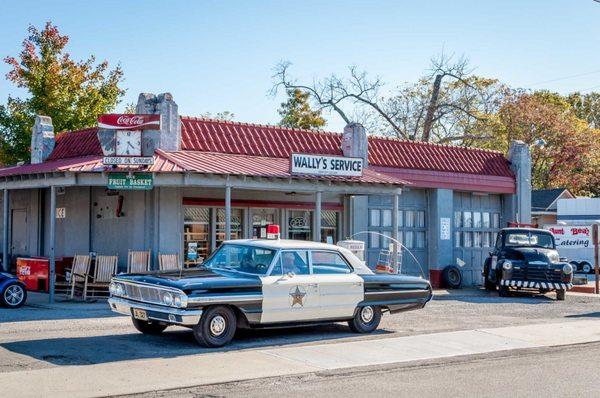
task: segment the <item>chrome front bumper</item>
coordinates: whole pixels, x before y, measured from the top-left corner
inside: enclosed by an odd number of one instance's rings
[[[549,290],[571,290],[573,286],[573,283],[555,282],[529,281],[518,280],[510,279],[503,279],[500,281],[500,285],[503,286],[521,288],[546,289]]]
[[[203,311],[199,309],[186,309],[174,308],[138,302],[117,297],[109,297],[108,302],[112,311],[125,315],[132,316],[132,308],[145,310],[149,319],[167,323],[188,326],[193,326],[199,323]]]

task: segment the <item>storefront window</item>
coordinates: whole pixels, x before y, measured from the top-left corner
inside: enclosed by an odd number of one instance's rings
[[[258,238],[264,239],[267,237],[266,233],[267,225],[274,224],[279,224],[278,219],[278,209],[271,209],[267,208],[263,209],[252,208],[250,211],[250,220],[252,227],[251,233],[251,237],[255,239]]]
[[[338,231],[339,213],[335,211],[327,210],[322,211],[321,230],[321,238],[322,242],[331,244],[335,244],[338,240],[337,231]]]
[[[415,247],[420,249],[425,248],[426,233],[423,231],[418,231],[415,236],[416,238],[415,243]]]
[[[184,207],[184,263],[187,267],[192,266],[200,262],[210,254],[210,209],[202,207]]]
[[[482,227],[485,228],[490,228],[491,225],[490,220],[490,213],[488,212],[483,212],[482,215]]]
[[[476,228],[480,228],[482,227],[481,220],[481,213],[479,212],[474,212],[473,215],[473,227]]]
[[[231,230],[230,239],[243,239],[243,209],[231,209]],[[226,224],[225,209],[223,208],[217,208],[216,233],[216,245],[217,247],[224,241],[226,236],[225,231]]]
[[[402,227],[404,226],[403,219],[403,210],[399,210],[398,213],[398,218],[397,223],[398,221],[398,227]]]
[[[388,227],[392,226],[392,211],[390,210],[382,210],[382,224],[380,224],[384,227]]]
[[[473,222],[472,213],[469,211],[464,211],[463,214],[463,227],[466,228],[472,228],[473,226]]]
[[[289,210],[288,213],[288,238],[298,240],[312,240],[312,212],[303,210]]]
[[[405,231],[404,234],[404,246],[409,249],[413,248],[414,246],[414,235],[413,231]]]
[[[455,229],[456,228],[461,228],[462,226],[462,213],[459,211],[455,211],[454,222]]]

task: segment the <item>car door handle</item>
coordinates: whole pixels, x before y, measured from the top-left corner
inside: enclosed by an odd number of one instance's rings
[[[316,283],[310,283],[307,285],[308,287],[317,288],[318,286],[318,284]]]

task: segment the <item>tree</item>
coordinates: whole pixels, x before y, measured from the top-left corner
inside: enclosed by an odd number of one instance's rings
[[[579,194],[591,193],[600,181],[595,170],[600,152],[600,131],[590,128],[585,120],[579,119],[576,112],[569,103],[568,99],[557,94],[545,91],[530,92],[524,91],[513,91],[512,95],[507,96],[495,117],[494,123],[484,127],[493,138],[480,143],[480,146],[507,152],[512,140],[520,140],[530,145],[532,149],[532,184],[534,189],[566,187]],[[547,144],[542,148],[536,148],[533,144],[537,139],[543,139]]]
[[[310,95],[306,92],[296,88],[294,89],[288,89],[287,92],[288,100],[282,103],[278,112],[282,118],[279,124],[285,127],[304,129],[318,129],[324,126],[326,123],[325,119],[321,116],[321,110],[313,110],[310,105],[309,100]]]
[[[68,36],[61,35],[57,27],[48,22],[42,31],[33,26],[28,27],[29,36],[23,41],[23,48],[18,57],[5,57],[5,62],[13,68],[5,76],[18,87],[26,89],[29,94],[29,98],[23,99],[9,97],[6,106],[0,107],[0,137],[2,148],[1,159],[3,163],[11,163],[29,160],[29,146],[31,138],[31,129],[36,113],[52,117],[55,132],[79,129],[95,125],[99,114],[111,112],[125,91],[118,87],[124,77],[120,66],[110,70],[106,61],[96,64],[94,55],[83,61],[74,61],[65,50],[69,40]]]
[[[465,131],[471,125],[484,120],[496,111],[507,88],[494,79],[486,79],[472,75],[465,58],[455,60],[442,54],[439,58],[433,58],[431,72],[414,84],[403,84],[385,95],[381,93],[384,84],[380,77],[370,78],[367,73],[354,66],[349,67],[349,77],[341,77],[333,75],[310,84],[301,84],[289,76],[290,62],[280,63],[276,68],[272,92],[276,93],[280,87],[288,90],[299,89],[308,94],[313,102],[321,109],[328,109],[334,111],[347,123],[354,121],[363,123],[371,134],[390,135],[409,140],[461,143],[465,140],[485,139],[478,135],[466,135]]]
[[[235,116],[235,114],[229,111],[221,111],[223,112],[218,112],[214,114],[210,112],[206,112],[201,115],[202,118],[208,119],[212,119],[224,121],[230,121],[234,120]]]

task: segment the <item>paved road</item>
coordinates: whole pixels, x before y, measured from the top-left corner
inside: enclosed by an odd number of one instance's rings
[[[127,397],[167,398],[174,397],[242,397],[246,398],[270,396],[285,397],[385,397],[389,396],[410,397],[528,397],[534,396],[555,397],[591,397],[600,395],[600,377],[594,377],[591,369],[600,357],[600,342],[583,345],[516,351],[425,362],[361,369],[350,369],[339,371],[314,373],[303,375],[264,379],[142,394]]]
[[[163,336],[145,336],[135,331],[127,317],[114,315],[101,304],[71,304],[54,310],[26,307],[16,311],[0,309],[0,373],[21,370],[45,368],[68,365],[80,365],[109,363],[135,359],[168,358],[213,352],[198,346],[189,330],[182,328],[169,328]],[[358,335],[351,333],[345,324],[336,324],[331,326],[264,331],[242,331],[236,335],[236,340],[223,351],[281,346],[294,346],[391,337],[448,331],[542,323],[582,319],[594,319],[600,317],[599,298],[577,295],[568,295],[565,302],[554,301],[554,295],[542,296],[520,296],[503,299],[494,294],[466,291],[438,297],[422,310],[393,315],[384,315],[380,331],[371,335]]]

